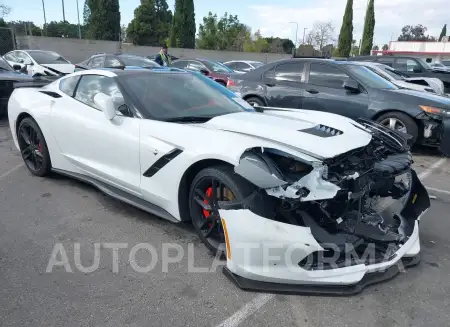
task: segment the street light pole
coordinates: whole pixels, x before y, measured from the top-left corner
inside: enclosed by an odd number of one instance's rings
[[[304,28],[303,39],[303,44],[305,44],[305,35],[307,28]]]
[[[296,33],[294,45],[295,46],[294,55],[295,57],[297,47],[298,33],[298,23],[296,22],[290,22],[290,24],[296,24]]]
[[[80,40],[81,38],[81,28],[80,21],[79,6],[79,2],[80,1],[76,0],[77,8],[78,25],[79,37]]]
[[[47,36],[46,30],[47,28],[46,18],[45,5],[44,0],[42,0],[43,13],[44,17],[44,28],[45,36]]]
[[[62,6],[63,18],[63,22],[65,22],[66,21],[65,16],[65,11],[64,0],[62,0]]]

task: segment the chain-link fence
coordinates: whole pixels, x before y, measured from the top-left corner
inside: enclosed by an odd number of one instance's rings
[[[4,55],[6,53],[15,49],[16,49],[16,45],[14,33],[12,29],[10,28],[5,28],[1,27],[0,30],[0,55]]]

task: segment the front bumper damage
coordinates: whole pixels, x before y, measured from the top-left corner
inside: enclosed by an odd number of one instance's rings
[[[381,259],[369,251],[362,256],[358,256],[350,247],[336,256],[336,251],[332,257],[327,256],[328,244],[326,248],[321,240],[320,230],[314,230],[314,226],[300,226],[265,218],[254,213],[244,206],[240,209],[222,207],[219,212],[226,230],[227,254],[227,263],[223,273],[242,290],[276,292],[292,294],[312,294],[349,295],[358,293],[369,285],[393,278],[406,268],[417,264],[420,260],[419,220],[430,206],[430,201],[426,190],[412,169],[411,189],[400,205],[398,200],[384,208],[381,214],[387,218],[398,217],[402,222],[400,227],[407,236],[407,240],[400,245],[396,243],[394,247],[395,251],[387,251],[385,256]]]

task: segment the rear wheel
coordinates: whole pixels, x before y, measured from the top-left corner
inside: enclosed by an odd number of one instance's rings
[[[18,142],[23,160],[30,172],[34,175],[42,177],[48,175],[51,170],[51,165],[50,156],[44,136],[37,123],[33,119],[28,117],[21,121],[17,132]]]
[[[257,97],[250,97],[246,99],[246,102],[250,104],[251,106],[256,107],[254,106],[261,107],[265,106],[263,100]]]
[[[419,134],[418,127],[415,121],[409,116],[400,112],[388,112],[378,117],[377,122],[378,122],[386,127],[399,132],[407,133],[413,137],[413,143],[415,143],[417,139]]]
[[[226,166],[217,166],[204,169],[197,174],[191,185],[189,197],[190,215],[195,229],[199,237],[209,250],[215,255],[219,252],[222,256],[226,253],[224,232],[218,210],[218,201],[242,201],[254,191],[255,187],[247,181],[235,173],[232,167]]]

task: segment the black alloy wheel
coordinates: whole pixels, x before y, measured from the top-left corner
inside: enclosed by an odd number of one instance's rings
[[[204,244],[214,255],[219,255],[222,259],[226,252],[225,239],[225,235],[219,213],[219,202],[238,202],[243,200],[255,189],[252,185],[241,177],[235,174],[232,167],[222,166],[217,166],[204,169],[195,177],[191,185],[189,201],[191,219],[194,227],[197,233]]]
[[[20,124],[17,132],[18,142],[22,157],[27,167],[32,174],[38,176],[44,176],[50,173],[51,165],[49,154],[46,142],[41,130],[35,121],[31,118],[25,118]]]

